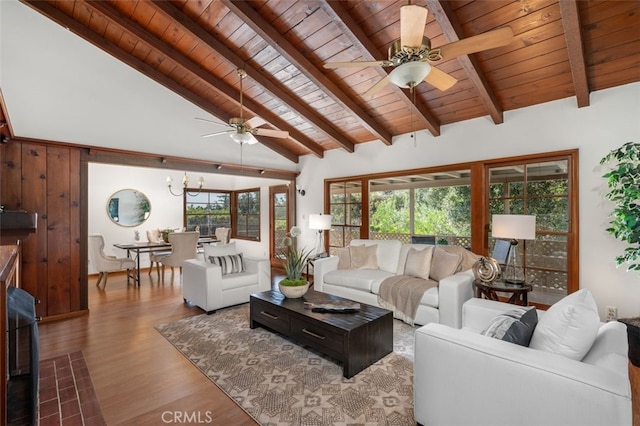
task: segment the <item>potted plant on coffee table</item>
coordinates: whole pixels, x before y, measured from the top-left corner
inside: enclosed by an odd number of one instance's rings
[[[309,285],[308,281],[302,276],[302,272],[306,266],[308,262],[311,250],[298,249],[297,244],[297,238],[301,233],[300,228],[295,226],[291,228],[288,236],[283,241],[285,248],[281,253],[280,259],[286,274],[286,278],[282,279],[279,283],[279,290],[286,298],[300,298],[308,291]]]

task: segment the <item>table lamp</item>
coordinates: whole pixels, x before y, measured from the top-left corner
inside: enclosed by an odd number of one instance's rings
[[[503,215],[493,215],[492,220],[492,237],[500,239],[509,239],[511,244],[508,256],[504,276],[505,283],[521,285],[525,283],[525,274],[523,266],[518,263],[520,263],[517,251],[518,239],[529,240],[535,239],[536,219],[535,215],[514,215],[507,214]]]
[[[324,237],[324,230],[331,230],[332,215],[326,214],[310,214],[309,219],[309,228],[318,231],[316,242],[315,252],[317,257],[326,257],[327,253],[325,252]]]

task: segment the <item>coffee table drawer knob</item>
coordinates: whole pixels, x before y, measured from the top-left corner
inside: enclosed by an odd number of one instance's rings
[[[279,318],[278,316],[270,314],[270,313],[263,311],[261,311],[261,314],[268,317],[268,318],[276,320]]]
[[[323,340],[325,339],[325,336],[322,336],[318,334],[314,333],[310,331],[305,328],[301,330],[303,331],[302,332],[306,334],[310,335],[318,339]]]

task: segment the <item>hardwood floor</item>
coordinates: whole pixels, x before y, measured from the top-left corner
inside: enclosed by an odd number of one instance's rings
[[[153,273],[150,278],[143,270],[141,287],[127,286],[125,274],[109,274],[106,291],[98,290],[95,285],[98,276],[89,278],[89,315],[62,321],[40,324],[40,359],[47,359],[78,350],[83,352],[107,425],[155,425],[167,423],[185,423],[185,417],[190,417],[196,423],[239,425],[256,425],[252,419],[196,368],[154,329],[154,325],[204,313],[199,308],[186,306],[183,302],[178,272],[171,283],[171,273],[168,269],[164,285]]]
[[[158,280],[155,274],[149,275],[143,270],[141,287],[127,286],[125,274],[110,274],[105,292],[96,288],[97,276],[89,278],[89,315],[62,321],[39,324],[40,358],[44,360],[78,350],[83,352],[107,425],[144,425],[202,423],[218,425],[256,425],[253,420],[170,344],[154,329],[155,325],[203,313],[199,308],[185,305],[182,298],[179,276],[176,272],[172,283],[169,269],[164,284]],[[634,398],[633,425],[640,426],[640,405],[635,397],[640,391],[640,368],[630,365],[629,370]],[[276,270],[272,280],[276,282],[281,278]],[[193,422],[183,421],[188,416]]]

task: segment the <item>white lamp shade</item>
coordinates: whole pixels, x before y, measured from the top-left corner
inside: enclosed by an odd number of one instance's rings
[[[396,85],[403,88],[410,88],[414,87],[424,80],[424,78],[431,72],[431,65],[426,62],[409,62],[396,67],[389,75],[389,80]]]
[[[536,217],[533,215],[493,215],[492,220],[492,235],[494,238],[509,239],[516,239],[531,240],[535,239],[536,223]]]
[[[309,219],[309,228],[313,230],[327,230],[331,229],[332,215],[324,214],[310,214]]]

